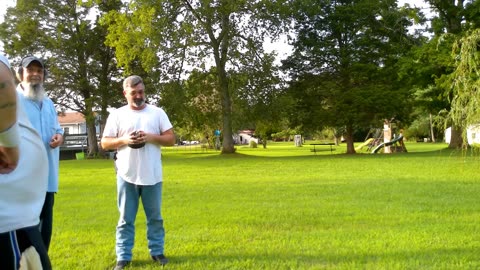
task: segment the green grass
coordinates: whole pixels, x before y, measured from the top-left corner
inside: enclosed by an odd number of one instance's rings
[[[269,144],[267,149],[259,148],[237,147],[237,154],[222,155],[212,150],[205,151],[198,147],[163,148],[164,174],[163,213],[166,229],[166,254],[171,260],[166,269],[475,269],[480,268],[480,157],[471,153],[448,150],[444,144],[407,143],[409,153],[387,154],[344,155],[344,146],[337,147],[332,155],[328,147],[314,155],[307,144],[302,147],[294,147],[293,142]],[[115,263],[114,241],[117,218],[115,179],[112,160],[73,160],[60,162],[61,185],[55,204],[54,232],[50,254],[54,269],[111,269]],[[145,219],[141,208],[137,220],[133,265],[128,269],[158,269],[150,260],[146,243]]]

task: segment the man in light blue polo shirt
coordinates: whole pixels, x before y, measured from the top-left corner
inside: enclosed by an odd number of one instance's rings
[[[17,88],[22,105],[25,110],[32,125],[40,135],[47,151],[48,159],[48,187],[45,200],[40,217],[40,228],[43,240],[47,249],[49,248],[52,233],[53,213],[54,195],[58,190],[59,158],[60,151],[59,147],[63,142],[63,131],[59,124],[56,110],[52,101],[49,97],[45,95],[44,83],[46,72],[44,64],[42,60],[33,56],[28,56],[23,58],[17,70],[17,77],[20,82]]]

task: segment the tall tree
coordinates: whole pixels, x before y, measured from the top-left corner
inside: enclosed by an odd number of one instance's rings
[[[171,87],[177,83],[168,83],[169,87],[163,87],[161,94],[161,100],[167,110],[172,113],[171,117],[179,127],[183,127],[184,135],[201,134],[205,137],[213,138],[214,131],[220,128],[222,123],[221,116],[220,94],[218,88],[215,69],[213,67],[211,71],[205,72],[194,70],[186,80],[182,80],[178,87]]]
[[[398,72],[401,82],[405,85],[409,86],[414,92],[413,98],[415,110],[412,111],[412,118],[420,118],[416,121],[423,121],[431,115],[433,115],[435,126],[441,129],[442,134],[445,129],[445,116],[444,111],[448,111],[450,108],[451,95],[442,86],[450,74],[454,69],[454,62],[451,57],[451,47],[455,39],[450,36],[443,36],[442,38],[436,36],[432,38],[424,37],[421,43],[417,45],[405,56],[401,58]]]
[[[302,0],[294,2],[297,37],[294,41],[294,54],[284,62],[284,67],[289,70],[292,78],[290,91],[296,100],[295,114],[298,122],[311,129],[329,126],[335,128],[345,128],[347,148],[347,153],[355,154],[353,133],[359,127],[368,127],[374,119],[380,126],[384,118],[389,119],[393,117],[401,118],[407,114],[409,91],[401,86],[398,82],[396,67],[399,57],[405,54],[415,43],[416,37],[408,33],[408,27],[412,25],[412,17],[417,15],[411,8],[399,8],[395,1],[383,1],[345,0],[333,1],[311,0]]]
[[[254,68],[259,65],[264,53],[262,46],[266,36],[276,37],[281,22],[277,13],[272,11],[272,7],[281,7],[286,0],[165,0],[133,0],[124,12],[112,12],[104,18],[109,27],[108,44],[116,48],[117,56],[120,65],[127,67],[131,61],[140,61],[145,69],[151,73],[159,72],[164,79],[177,79],[188,66],[207,70],[209,65],[215,66],[217,82],[221,100],[223,133],[222,153],[231,153],[235,152],[232,131],[232,96],[235,89],[230,86],[229,70],[236,70],[248,64]]]
[[[465,23],[465,19],[469,19],[478,20],[474,14],[478,14],[478,12],[472,12],[478,4],[472,5],[476,1],[468,0],[425,0],[430,4],[432,8],[438,15],[432,19],[432,29],[436,37],[449,36],[446,40],[451,42],[448,44],[453,44],[455,39],[460,39],[469,26],[469,22]],[[443,90],[445,94],[444,95],[449,102],[453,99],[455,94],[450,86],[451,79],[449,79],[452,69],[450,72],[443,74],[443,78],[435,81],[435,86]],[[462,136],[463,132],[460,125],[459,127],[455,121],[452,121],[451,136],[449,147],[452,148],[461,148],[464,142]],[[451,66],[456,59],[451,59],[448,65]],[[471,7],[469,11],[465,8],[469,5]]]
[[[471,125],[478,125],[480,122],[480,113],[479,109],[480,99],[480,53],[479,49],[480,43],[480,29],[475,29],[458,41],[454,48],[454,55],[457,60],[455,71],[452,74],[452,90],[455,94],[452,103],[452,107],[450,111],[450,116],[456,126],[461,127],[464,131]],[[466,139],[466,132],[463,132],[463,138]]]
[[[262,139],[263,147],[266,148],[267,140],[268,136],[274,131],[278,131],[281,121],[286,118],[286,109],[284,97],[284,87],[283,82],[279,74],[279,68],[274,65],[275,55],[270,54],[266,54],[258,67],[254,68],[246,64],[243,69],[231,74],[232,82],[234,88],[239,90],[234,98],[235,111],[234,126],[244,129],[251,129],[255,130],[255,135]]]
[[[19,0],[14,8],[8,9],[4,22],[1,26],[0,36],[5,42],[5,50],[9,55],[19,57],[29,54],[43,55],[47,60],[47,67],[49,71],[49,76],[47,88],[52,99],[61,110],[72,110],[83,113],[86,119],[89,144],[88,154],[93,155],[99,152],[96,133],[96,125],[99,118],[96,112],[100,111],[100,119],[106,119],[108,107],[116,105],[121,98],[121,88],[118,80],[120,74],[115,61],[113,49],[104,45],[106,34],[106,28],[98,24],[98,16],[93,16],[91,12],[96,11],[100,14],[107,12],[113,9],[119,9],[122,4],[120,0],[97,1],[98,6],[92,1],[79,3],[75,0],[68,0],[58,1],[54,0],[32,1],[25,1]]]
[[[277,71],[278,67],[273,64],[275,57],[270,54],[265,54],[260,67],[252,68],[247,64],[241,70],[228,72],[229,86],[232,90],[232,128],[237,129],[254,129],[266,137],[269,127],[274,127],[281,117],[283,108],[278,108],[278,97],[282,94],[279,75]],[[209,71],[205,72],[194,69],[186,80],[174,81],[160,85],[160,101],[171,116],[177,127],[182,127],[181,134],[177,132],[180,136],[187,135],[200,134],[213,140],[214,132],[222,127],[222,118],[221,97],[216,76],[216,68],[212,67]]]

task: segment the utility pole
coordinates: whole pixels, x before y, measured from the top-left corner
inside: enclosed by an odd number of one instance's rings
[[[429,114],[430,120],[430,126],[431,140],[434,144],[435,142],[435,138],[433,128],[432,114],[431,113]]]

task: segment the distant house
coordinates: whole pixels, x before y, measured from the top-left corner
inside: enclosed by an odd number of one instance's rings
[[[71,134],[86,134],[87,132],[86,122],[85,118],[83,114],[78,112],[66,112],[58,115],[58,120],[62,129],[64,130],[64,135]]]
[[[467,129],[467,140],[469,145],[478,144],[480,144],[480,125],[470,125]],[[446,143],[450,143],[451,135],[451,127],[450,127],[445,130],[445,141]]]
[[[237,132],[239,133],[233,135],[234,141],[234,143],[240,145],[245,144],[249,144],[252,140],[256,142],[258,145],[258,138],[254,137],[254,130],[241,130]]]

